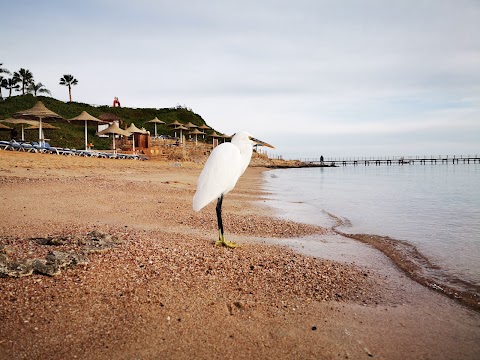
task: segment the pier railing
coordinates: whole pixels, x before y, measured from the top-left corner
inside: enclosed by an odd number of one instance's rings
[[[458,163],[471,164],[480,163],[480,155],[435,155],[424,156],[389,156],[367,157],[339,157],[311,158],[299,159],[307,164],[318,165],[331,165],[340,166],[355,165],[353,166],[362,165],[368,166],[372,165],[376,166],[383,165],[394,165],[433,164],[460,164]]]

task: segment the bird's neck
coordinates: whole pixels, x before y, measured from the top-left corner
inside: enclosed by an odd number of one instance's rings
[[[242,160],[242,168],[241,175],[245,171],[249,164],[252,156],[253,150],[252,146],[249,144],[247,144],[239,147]]]

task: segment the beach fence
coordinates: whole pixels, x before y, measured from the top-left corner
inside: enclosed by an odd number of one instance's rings
[[[422,165],[431,164],[433,165],[438,164],[473,164],[477,163],[480,164],[480,155],[432,155],[428,156],[424,155],[422,156],[389,156],[367,157],[325,157],[300,159],[300,161],[313,166],[317,165],[338,166],[344,166],[351,165],[355,166],[362,165],[366,166],[397,165],[411,165],[418,164]]]

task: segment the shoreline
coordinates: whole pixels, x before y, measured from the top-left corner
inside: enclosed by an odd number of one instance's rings
[[[386,236],[382,236],[371,234],[350,234],[334,229],[333,230],[339,235],[350,238],[373,247],[385,255],[402,271],[413,280],[426,287],[434,290],[449,298],[453,299],[475,311],[480,312],[480,287],[462,280],[446,273],[436,266],[426,257],[412,244],[407,241],[402,241]]]
[[[65,269],[55,276],[34,275],[18,278],[0,278],[0,358],[42,357],[56,359],[77,356],[89,359],[127,358],[280,358],[378,358],[403,359],[406,350],[411,357],[440,358],[447,353],[453,358],[475,359],[480,352],[479,315],[413,282],[394,269],[377,270],[389,265],[367,250],[362,262],[343,263],[316,256],[304,256],[284,247],[254,243],[274,239],[281,244],[303,236],[329,236],[330,230],[271,217],[270,209],[255,203],[265,195],[260,186],[262,168],[249,168],[234,190],[224,199],[225,235],[243,246],[233,250],[211,246],[217,231],[213,204],[198,213],[191,212],[191,199],[201,166],[192,163],[179,166],[158,162],[113,161],[106,159],[76,158],[0,152],[0,187],[4,207],[17,210],[5,213],[0,224],[2,245],[6,245],[9,259],[46,256],[49,251],[83,251],[93,244],[85,239],[94,229],[116,239],[113,248],[86,253],[86,263]],[[89,235],[96,245],[100,235]]]
[[[371,246],[381,252],[386,256],[402,271],[413,280],[426,287],[434,290],[480,313],[480,287],[445,273],[442,269],[435,265],[424,255],[412,243],[392,238],[388,236],[382,236],[374,234],[352,234],[340,231],[336,228],[348,225],[349,221],[341,218],[330,213],[325,212],[336,224],[330,228],[338,235],[352,239]]]

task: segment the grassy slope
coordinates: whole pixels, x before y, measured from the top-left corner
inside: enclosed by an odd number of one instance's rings
[[[113,113],[123,120],[121,127],[129,126],[133,121],[138,128],[144,127],[153,134],[155,125],[147,122],[156,117],[168,124],[176,120],[183,123],[191,122],[197,125],[206,124],[201,116],[185,109],[167,108],[162,109],[148,108],[133,109],[129,108],[114,108],[107,106],[94,107],[88,104],[74,102],[66,103],[53,98],[40,96],[36,98],[31,94],[22,96],[13,96],[0,102],[0,120],[11,117],[15,112],[26,110],[34,106],[37,100],[41,100],[47,108],[68,119],[79,115],[83,110],[96,117],[104,113]],[[51,144],[55,146],[77,148],[84,148],[84,122],[71,122],[57,121],[52,124],[60,129],[45,130],[45,137],[52,139]],[[94,144],[94,149],[108,149],[111,143],[111,139],[95,137],[96,125],[88,124],[88,140]],[[25,131],[25,141],[36,141],[38,137],[38,130]],[[173,129],[165,125],[157,125],[158,134],[173,135]],[[10,131],[0,131],[0,140],[10,140]],[[21,125],[5,124],[17,129],[20,137]]]

